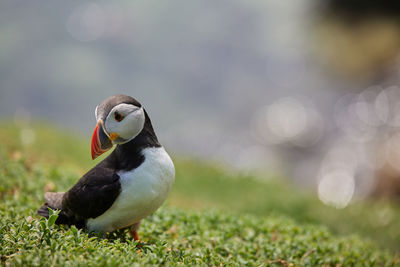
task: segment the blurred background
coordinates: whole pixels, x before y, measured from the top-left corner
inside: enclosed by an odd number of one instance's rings
[[[217,162],[232,173],[256,174],[261,180],[276,176],[317,193],[321,202],[336,208],[345,208],[352,200],[382,197],[400,201],[400,2],[395,0],[378,1],[368,0],[253,0],[153,1],[35,1],[5,0],[0,3],[0,119],[21,125],[21,142],[29,145],[38,137],[27,122],[41,119],[88,139],[95,125],[94,110],[97,104],[110,95],[121,93],[130,95],[142,102],[149,112],[160,140],[173,155]]]

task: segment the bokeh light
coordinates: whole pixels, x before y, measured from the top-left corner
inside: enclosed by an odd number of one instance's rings
[[[379,95],[376,100],[376,107],[378,114],[379,118],[389,126],[396,127],[400,127],[400,87],[396,86],[391,86],[381,91]]]
[[[257,111],[253,118],[252,126],[258,139],[265,144],[277,144],[290,143],[297,146],[310,146],[317,142],[322,135],[323,127],[322,119],[316,110],[310,107],[310,105],[305,106],[299,99],[291,97],[288,97],[279,99],[270,105],[264,107]]]
[[[35,142],[36,138],[36,134],[34,130],[30,128],[22,128],[20,131],[20,140],[22,144],[26,146],[30,145]]]
[[[322,176],[318,186],[318,193],[319,197],[323,203],[333,206],[337,208],[343,208],[347,206],[351,200],[354,192],[355,186],[354,178],[352,173],[347,170],[336,170],[338,171],[328,173]]]
[[[105,13],[101,6],[95,3],[91,3],[90,2],[81,5],[75,8],[68,19],[66,25],[67,29],[71,36],[77,40],[85,42],[93,41],[101,37],[105,30],[106,22]]]

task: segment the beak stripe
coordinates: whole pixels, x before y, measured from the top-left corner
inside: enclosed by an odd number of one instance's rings
[[[95,128],[92,138],[91,147],[91,151],[92,159],[96,158],[108,150],[112,147],[112,144],[108,136],[103,129],[103,121],[99,120]]]

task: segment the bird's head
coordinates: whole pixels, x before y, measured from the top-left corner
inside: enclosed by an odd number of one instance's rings
[[[92,139],[91,148],[92,158],[94,159],[108,150],[115,144],[123,144],[135,138],[143,129],[145,121],[145,113],[141,104],[132,97],[124,95],[114,95],[105,100],[96,107],[95,113],[97,122]]]

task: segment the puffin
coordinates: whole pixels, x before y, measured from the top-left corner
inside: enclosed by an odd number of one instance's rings
[[[93,160],[115,145],[115,149],[102,161],[82,176],[74,186],[66,192],[45,192],[45,202],[36,212],[41,216],[49,218],[49,208],[60,211],[55,224],[74,225],[78,228],[84,228],[91,232],[97,232],[106,233],[128,228],[131,235],[136,241],[140,239],[137,231],[142,220],[157,210],[167,198],[175,179],[175,170],[173,162],[164,148],[159,142],[154,130],[150,119],[144,107],[134,98],[126,95],[115,95],[106,99],[96,107],[95,114],[97,123],[91,141],[91,155]]]

